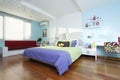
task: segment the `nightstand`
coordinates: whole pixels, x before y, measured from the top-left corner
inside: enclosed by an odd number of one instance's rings
[[[95,60],[97,60],[97,57],[96,48],[82,48],[82,54],[85,55],[91,56],[95,56]]]

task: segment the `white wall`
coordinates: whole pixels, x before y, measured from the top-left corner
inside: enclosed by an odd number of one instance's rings
[[[56,23],[57,29],[60,27],[74,28],[77,28],[81,30],[82,26],[82,13],[78,11],[78,12],[73,13],[62,17],[56,19]],[[57,33],[56,32],[56,34],[57,34]]]
[[[58,28],[61,27],[71,28],[75,28],[81,31],[82,25],[82,13],[78,11],[78,12],[73,13],[59,18],[55,19],[56,20],[51,20],[49,23],[49,37],[50,43],[54,43],[55,42],[55,38],[58,32]]]
[[[49,21],[49,39],[50,43],[54,43],[55,41],[56,28],[56,20],[53,20]]]

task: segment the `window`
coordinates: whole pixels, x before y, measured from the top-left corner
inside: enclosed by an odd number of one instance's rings
[[[4,22],[5,20],[4,24],[5,22],[4,27],[5,25],[4,32],[5,30],[4,34],[5,32],[4,38],[7,40],[19,40],[30,39],[31,37],[31,23],[27,22],[24,21],[16,18],[5,16],[5,18]]]
[[[26,39],[30,39],[31,37],[31,23],[27,22],[23,23],[25,24],[24,29],[24,34],[25,32],[24,37]]]
[[[10,40],[23,40],[23,21],[15,18],[5,16],[5,39]]]
[[[20,19],[7,16],[6,15],[3,19],[3,16],[0,16],[0,41],[1,39],[10,40],[18,40],[31,39],[31,23],[29,22],[25,22],[25,21]]]
[[[0,16],[0,39],[3,39],[3,16]]]

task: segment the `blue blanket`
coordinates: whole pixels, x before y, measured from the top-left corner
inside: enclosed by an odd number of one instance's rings
[[[68,70],[70,64],[72,63],[71,58],[68,52],[66,51],[60,50],[56,50],[44,48],[29,48],[24,51],[24,55],[30,58],[31,58],[41,61],[54,65],[57,69],[59,73],[60,76],[65,72]]]

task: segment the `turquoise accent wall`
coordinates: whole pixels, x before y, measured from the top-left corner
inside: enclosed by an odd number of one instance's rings
[[[4,41],[2,39],[0,42],[0,47],[4,47],[5,45],[4,46]]]
[[[42,38],[42,42],[48,42],[49,40],[49,22],[47,20],[48,24],[43,26],[42,25],[41,27],[40,22],[34,21],[32,21],[32,34],[31,39],[33,40],[37,40],[40,36]],[[47,37],[43,37],[43,30],[46,29],[47,29]]]
[[[44,42],[48,42],[49,41],[49,21],[47,21],[48,23],[47,25],[41,26],[41,33],[42,41]],[[43,37],[43,30],[46,29],[47,29],[47,37]]]
[[[119,19],[120,13],[120,5],[117,1],[117,3],[114,3],[107,5],[101,7],[95,8],[94,9],[83,12],[83,41],[86,42],[101,41],[101,42],[108,41],[117,41],[117,37],[120,36],[120,29],[119,31],[120,23],[120,17]],[[98,16],[102,18],[100,24],[98,28],[84,28],[85,25],[87,21],[93,17],[94,16]],[[86,37],[89,35],[93,35],[92,36],[91,38]]]
[[[31,38],[32,40],[36,40],[40,37],[42,37],[41,34],[42,36],[41,29],[40,22],[35,21],[31,21],[32,27],[31,35],[32,33]]]
[[[83,26],[82,24],[83,28],[83,40],[84,44],[94,42],[94,41],[97,42],[106,42],[108,41],[113,42],[113,41],[117,42],[118,40],[118,36],[120,36],[120,16],[119,18],[120,14],[120,1],[113,3],[99,7],[83,12]],[[93,16],[101,17],[101,21],[99,27],[95,28],[96,27],[92,28],[85,28],[85,24],[91,19],[92,19]],[[102,54],[106,53],[103,50],[103,46],[102,48],[100,47],[98,52],[102,55]],[[113,58],[113,56],[115,57],[117,56],[115,55],[111,54],[113,55],[109,55],[112,56]],[[119,56],[120,58],[120,53],[119,55],[117,55],[118,58]],[[88,36],[91,36],[89,39]]]

